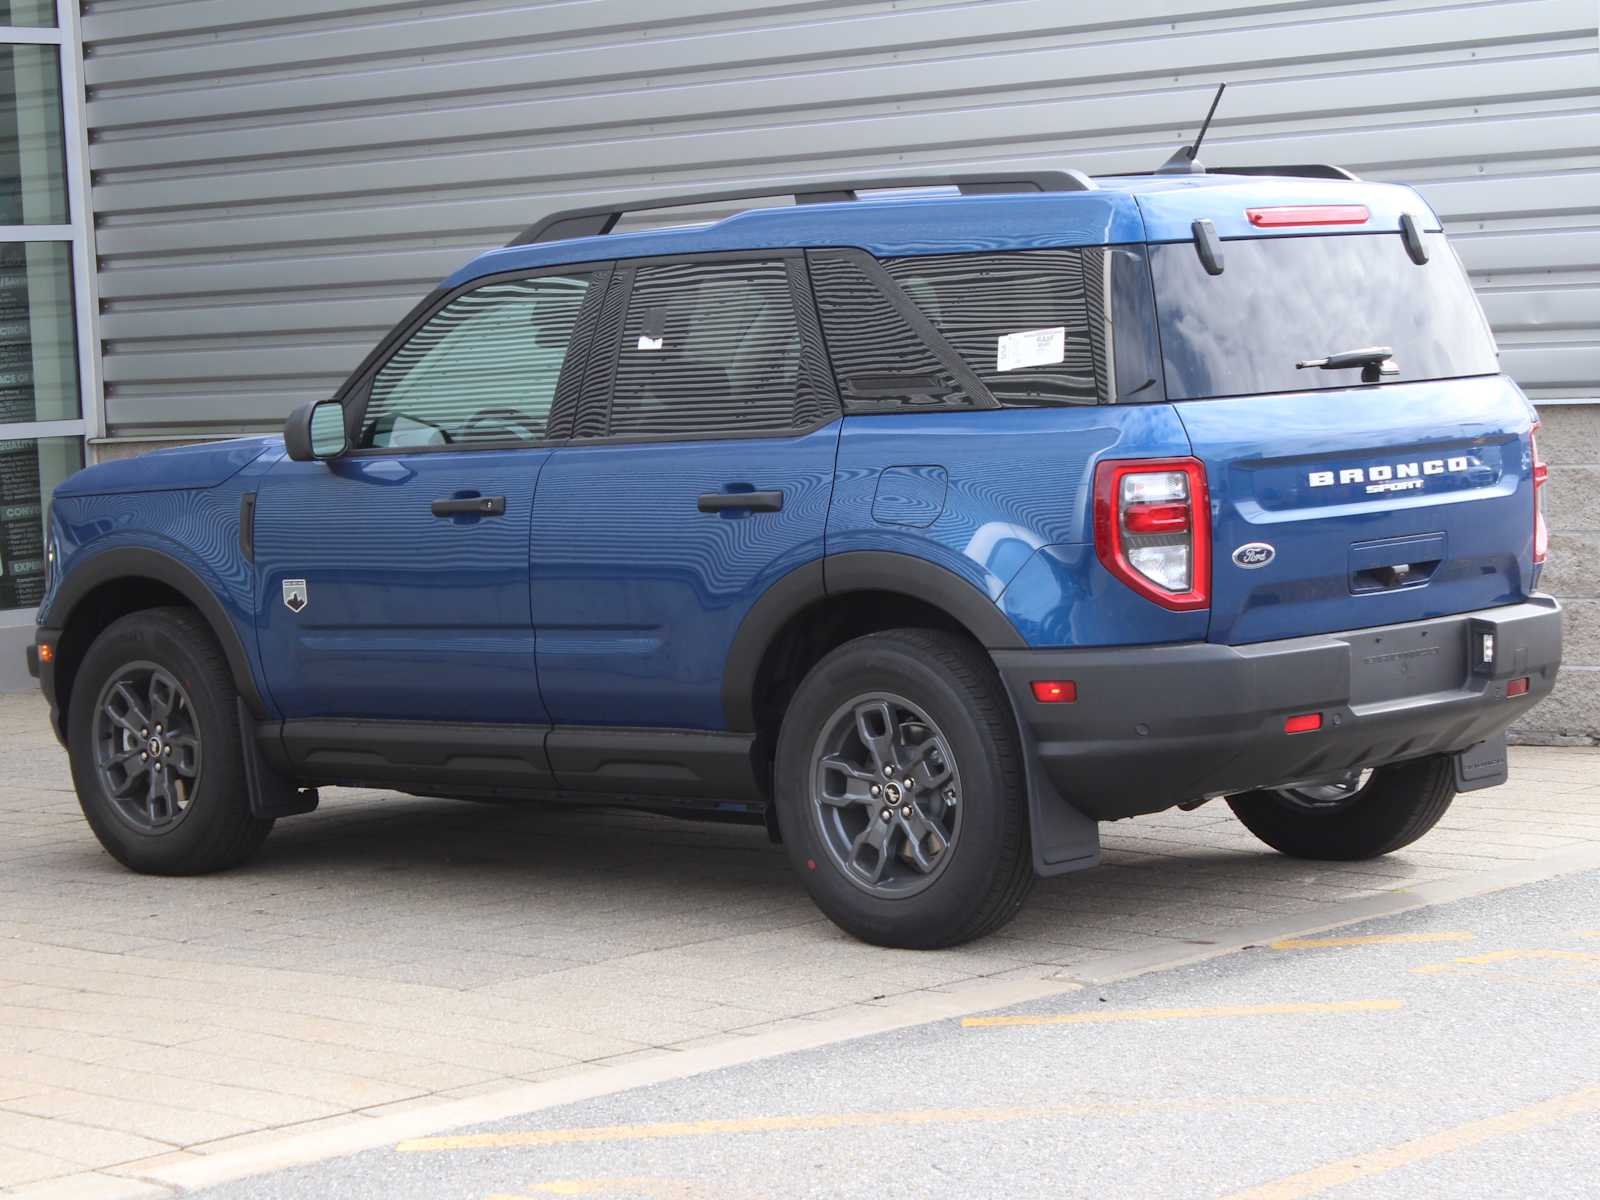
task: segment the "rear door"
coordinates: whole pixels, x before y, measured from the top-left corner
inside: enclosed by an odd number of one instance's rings
[[[551,719],[558,724],[725,730],[721,687],[728,654],[740,622],[764,590],[796,568],[821,557],[839,435],[838,402],[819,339],[801,254],[770,252],[757,256],[712,256],[618,267],[571,443],[556,451],[541,478],[533,525],[533,605],[538,618],[538,668]]]
[[[1315,226],[1279,236],[1222,240],[1220,274],[1209,270],[1193,241],[1149,247],[1167,389],[1207,474],[1213,513],[1213,582],[1210,640],[1243,643],[1393,623],[1515,602],[1532,589],[1534,515],[1530,407],[1512,382],[1499,373],[1494,343],[1460,264],[1440,232],[1417,229],[1411,250],[1401,232],[1331,231]],[[1393,351],[1354,365],[1323,369],[1316,360],[1371,347]]]

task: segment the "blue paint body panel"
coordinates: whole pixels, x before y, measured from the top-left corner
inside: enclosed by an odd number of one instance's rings
[[[95,495],[116,495],[199,488],[211,488],[223,483],[275,446],[281,447],[281,440],[267,436],[159,450],[133,458],[106,462],[80,471],[61,483],[53,494],[59,498]]]
[[[1209,640],[1237,644],[1395,623],[1512,603],[1533,591],[1531,459],[1528,452],[1531,409],[1515,385],[1502,375],[1381,387],[1232,398],[1180,404],[1176,408],[1199,456],[1207,463],[1217,556]],[[1443,533],[1447,554],[1425,585],[1360,595],[1351,587],[1351,545]],[[1311,472],[1445,463],[1460,458],[1464,468],[1428,476],[1425,490],[1369,493],[1370,481],[1311,486]],[[1265,568],[1241,571],[1229,559],[1233,548],[1260,540],[1278,551]]]
[[[265,689],[285,715],[534,724],[547,720],[537,679],[527,551],[535,487],[550,450],[531,448],[349,457],[329,464],[281,459],[261,483],[255,519],[256,622],[265,669]],[[503,516],[435,517],[431,502],[476,495],[505,497]],[[310,603],[298,614],[283,604],[284,580],[305,579]]]
[[[1128,405],[857,416],[845,419],[827,534],[828,552],[889,551],[921,557],[963,578],[992,599],[998,599],[1023,565],[1044,546],[1091,542],[1090,495],[1094,466],[1103,457],[1129,458],[1189,453],[1189,441],[1171,405]],[[883,472],[904,461],[907,446],[915,446],[920,457],[945,469],[947,484],[942,510],[929,526],[885,525],[875,516]]]
[[[821,558],[841,422],[802,436],[566,447],[556,451],[541,476],[532,539],[532,605],[538,627],[538,670],[551,717],[558,723],[657,726],[714,730],[726,728],[721,691],[726,660],[741,621],[767,588],[796,568]],[[783,509],[775,513],[697,511],[701,494],[751,490],[783,492]]]

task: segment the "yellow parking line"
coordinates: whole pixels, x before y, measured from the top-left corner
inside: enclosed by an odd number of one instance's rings
[[[644,1192],[663,1200],[693,1200],[711,1194],[689,1181],[645,1176],[631,1177],[607,1177],[560,1180],[531,1185],[524,1193],[498,1193],[488,1196],[485,1200],[532,1200],[539,1195],[578,1196],[598,1195],[618,1191]]]
[[[1468,1123],[1392,1146],[1352,1157],[1231,1194],[1223,1200],[1299,1200],[1354,1181],[1363,1180],[1450,1153],[1468,1149],[1493,1139],[1526,1132],[1600,1111],[1600,1087],[1590,1087],[1517,1110]]]
[[[1346,1001],[1283,1003],[1251,1005],[1230,1005],[1207,1007],[1097,1011],[1093,1010],[1066,1014],[971,1017],[962,1019],[962,1027],[1013,1027],[1117,1022],[1239,1017],[1263,1015],[1288,1015],[1387,1011],[1401,1008],[1405,1002],[1395,997]]]
[[[1081,1117],[1119,1117],[1146,1114],[1219,1112],[1258,1107],[1277,1108],[1298,1104],[1324,1104],[1328,1098],[1323,1095],[1226,1097],[981,1108],[851,1112],[702,1120],[579,1128],[454,1135],[414,1139],[398,1143],[396,1150],[409,1153],[706,1137],[727,1134],[835,1130],[964,1123],[992,1123],[1038,1119]]]
[[[1389,944],[1401,944],[1470,941],[1474,936],[1470,931],[1448,931],[1338,937],[1281,939],[1270,944],[1270,949],[1283,950]]]
[[[1463,966],[1491,965],[1505,962],[1531,960],[1551,960],[1581,963],[1600,963],[1600,952],[1580,951],[1560,949],[1535,948],[1531,949],[1507,949],[1469,956],[1460,956],[1450,963],[1431,964],[1412,968],[1410,973],[1423,974],[1437,974],[1456,970]]]

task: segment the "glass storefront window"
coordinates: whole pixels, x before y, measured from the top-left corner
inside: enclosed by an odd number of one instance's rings
[[[80,415],[71,256],[69,242],[0,243],[0,424],[75,419]]]
[[[0,26],[29,27],[53,27],[57,24],[54,0],[0,0]]]
[[[18,44],[0,47],[0,225],[61,224],[69,222],[63,113],[60,88],[59,51],[56,46]]]
[[[0,609],[35,607],[43,595],[45,576],[45,542],[44,515],[56,485],[83,466],[81,439],[73,437],[0,441]]]

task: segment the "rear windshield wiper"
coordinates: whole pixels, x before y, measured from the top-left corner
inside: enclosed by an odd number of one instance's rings
[[[1318,368],[1324,370],[1335,370],[1363,368],[1363,382],[1377,382],[1379,377],[1398,375],[1400,368],[1393,358],[1393,350],[1389,347],[1377,346],[1344,351],[1321,358],[1297,361],[1296,366],[1300,369]]]

